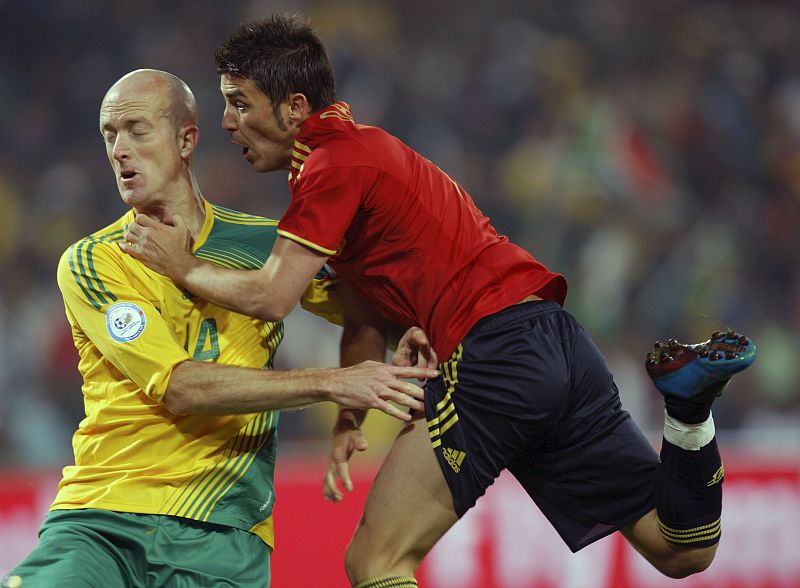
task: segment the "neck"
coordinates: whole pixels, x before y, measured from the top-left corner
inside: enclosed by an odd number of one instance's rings
[[[134,211],[138,214],[143,214],[162,223],[172,224],[174,216],[180,216],[183,221],[190,231],[193,240],[197,240],[205,221],[204,199],[193,177],[190,186],[170,196],[166,201],[140,207],[134,207]]]

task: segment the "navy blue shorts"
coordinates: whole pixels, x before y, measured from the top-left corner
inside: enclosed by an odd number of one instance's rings
[[[441,364],[442,376],[426,384],[425,411],[433,448],[452,494],[455,510],[459,517],[472,507],[503,469],[509,469],[574,552],[636,520],[654,507],[653,484],[658,455],[621,405],[618,391],[602,355],[578,322],[555,302],[539,301],[514,306],[478,321],[447,362]]]

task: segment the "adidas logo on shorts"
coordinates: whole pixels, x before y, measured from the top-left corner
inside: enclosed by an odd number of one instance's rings
[[[455,473],[459,473],[461,469],[461,465],[466,456],[465,452],[445,447],[442,447],[442,452],[443,456],[450,466],[451,466]]]

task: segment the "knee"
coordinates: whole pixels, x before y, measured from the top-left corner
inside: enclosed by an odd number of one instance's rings
[[[359,577],[357,562],[358,562],[357,553],[353,548],[353,542],[351,541],[345,552],[344,561],[346,574],[351,585],[355,583]]]
[[[713,562],[716,546],[710,548],[705,548],[674,552],[667,558],[657,561],[650,561],[661,573],[670,578],[675,579],[681,579],[702,572],[708,568]]]
[[[368,533],[364,528],[360,523],[346,550],[344,559],[346,575],[352,584],[369,577],[380,575],[389,563],[389,555],[380,546],[378,541],[371,540],[367,537]]]
[[[670,542],[662,535],[655,510],[652,510],[634,523],[621,530],[623,534],[640,554],[660,572],[666,576],[675,579],[679,579],[699,573],[705,570],[710,566],[714,559],[718,544],[701,547],[691,547],[681,546]]]
[[[344,562],[347,576],[352,584],[367,578],[390,576],[412,576],[424,557],[426,551],[415,548],[402,539],[396,537],[392,540],[383,534],[372,532],[362,521],[359,525],[345,552]]]

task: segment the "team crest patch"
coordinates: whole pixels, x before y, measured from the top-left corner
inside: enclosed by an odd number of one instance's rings
[[[116,341],[126,343],[134,340],[138,338],[144,330],[146,325],[146,316],[144,312],[140,307],[133,303],[127,302],[123,302],[112,305],[106,310],[106,324],[109,335]]]

